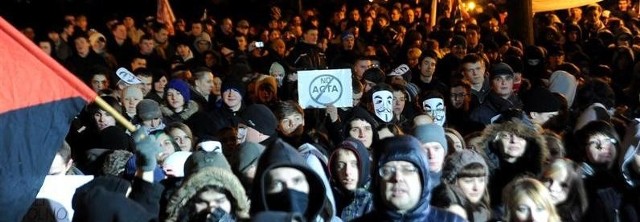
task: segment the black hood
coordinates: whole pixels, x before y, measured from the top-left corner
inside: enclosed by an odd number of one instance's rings
[[[326,190],[321,179],[312,169],[308,167],[300,154],[290,145],[280,139],[277,139],[267,147],[258,162],[257,170],[255,175],[253,187],[251,195],[251,201],[250,214],[255,215],[260,212],[267,211],[272,211],[266,197],[266,190],[268,186],[267,181],[267,174],[270,170],[281,167],[290,167],[300,170],[306,177],[309,187],[308,206],[304,216],[308,220],[314,220],[320,213],[324,206],[327,199],[325,194]]]

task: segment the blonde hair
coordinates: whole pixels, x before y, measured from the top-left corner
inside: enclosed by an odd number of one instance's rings
[[[520,202],[526,197],[530,198],[534,203],[545,208],[549,214],[549,218],[548,222],[559,222],[561,221],[552,202],[550,194],[546,187],[539,181],[535,179],[527,177],[517,178],[510,182],[503,190],[503,202],[505,206],[505,214],[504,221],[515,221],[515,211]]]

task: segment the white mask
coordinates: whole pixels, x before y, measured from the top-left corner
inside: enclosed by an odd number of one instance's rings
[[[387,123],[391,121],[393,118],[393,96],[392,92],[384,90],[385,91],[378,91],[373,93],[372,95],[372,99],[375,112],[376,116],[380,119]]]
[[[423,108],[426,114],[432,117],[434,122],[440,126],[443,126],[446,120],[446,107],[445,107],[443,99],[439,98],[432,98],[423,101]]]

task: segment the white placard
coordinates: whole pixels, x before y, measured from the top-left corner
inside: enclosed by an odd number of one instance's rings
[[[45,198],[56,202],[62,205],[65,209],[54,209],[54,215],[48,215],[57,217],[52,221],[71,221],[73,217],[72,199],[77,188],[91,181],[95,177],[91,176],[78,176],[74,175],[70,176],[62,175],[57,175],[53,176],[46,176],[43,184],[36,198]],[[40,215],[39,212],[30,212],[25,216],[30,216],[30,218],[35,219],[44,215],[45,214]]]
[[[352,107],[353,103],[352,99],[353,95],[352,86],[352,77],[351,69],[329,69],[327,70],[314,70],[298,71],[298,100],[301,107],[305,108],[325,108],[327,105],[332,104],[336,107]]]

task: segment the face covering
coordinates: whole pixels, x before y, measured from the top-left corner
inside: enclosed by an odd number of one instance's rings
[[[382,91],[374,92],[372,95],[372,99],[375,112],[376,116],[383,121],[387,123],[391,121],[393,118],[393,111],[392,113],[393,108],[392,103],[393,105],[393,96],[392,92],[388,91],[384,90],[386,91]]]
[[[426,114],[432,117],[434,122],[440,126],[443,126],[446,120],[446,114],[445,107],[443,99],[439,98],[432,98],[423,101],[423,109],[425,110]]]
[[[296,190],[286,189],[278,193],[267,194],[266,199],[269,204],[269,210],[291,212],[304,214],[307,209],[309,200],[307,194]]]

